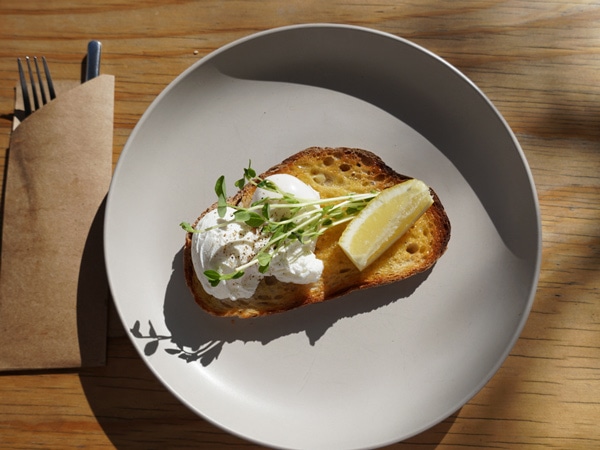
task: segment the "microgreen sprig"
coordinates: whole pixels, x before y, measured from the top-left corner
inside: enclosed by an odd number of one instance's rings
[[[282,197],[274,199],[266,198],[253,203],[248,207],[228,204],[224,176],[218,178],[214,188],[217,196],[217,208],[219,217],[224,218],[228,208],[234,209],[233,218],[222,222],[212,227],[198,230],[185,221],[179,224],[185,231],[191,233],[200,233],[224,226],[234,222],[247,224],[269,239],[247,263],[237,267],[234,272],[225,274],[215,270],[206,270],[204,274],[212,286],[216,286],[222,281],[240,278],[249,267],[258,264],[259,273],[266,273],[273,258],[280,250],[296,240],[304,244],[314,241],[328,229],[349,221],[369,203],[379,193],[375,191],[361,194],[350,194],[336,197],[313,200],[300,199],[293,195],[282,191],[276,184],[269,180],[258,178],[250,162],[244,170],[243,176],[234,183],[237,188],[241,189],[249,182],[257,187],[277,193]],[[279,210],[284,210],[283,214],[273,214]]]

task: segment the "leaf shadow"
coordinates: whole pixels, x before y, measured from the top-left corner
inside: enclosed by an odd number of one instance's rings
[[[168,353],[190,362],[198,361],[205,366],[216,360],[228,344],[238,341],[246,342],[259,342],[265,345],[272,341],[291,334],[304,333],[312,347],[338,321],[378,309],[401,299],[409,297],[428,276],[432,269],[402,281],[388,285],[369,289],[368,296],[364,292],[354,292],[336,299],[265,317],[247,319],[215,317],[203,311],[195,302],[185,283],[183,272],[183,248],[174,255],[172,266],[172,273],[166,289],[163,309],[165,324],[171,335],[159,335],[150,321],[148,325],[148,333],[144,335],[140,321],[136,322],[130,331],[134,337],[149,340],[144,349],[146,356],[150,356],[158,350],[160,341],[168,341],[170,346],[163,349]]]

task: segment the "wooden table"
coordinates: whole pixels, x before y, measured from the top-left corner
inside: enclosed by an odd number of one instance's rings
[[[484,389],[454,415],[420,435],[389,448],[559,448],[563,449],[600,448],[600,195],[600,3],[593,1],[441,1],[351,0],[184,1],[180,0],[1,0],[0,11],[0,146],[6,150],[9,142],[17,56],[44,54],[51,60],[55,79],[77,79],[88,40],[95,38],[104,42],[102,72],[116,75],[114,163],[134,126],[156,95],[183,70],[208,53],[236,39],[261,30],[295,23],[330,22],[367,26],[410,39],[445,58],[474,81],[498,107],[518,137],[532,169],[541,205],[543,232],[543,260],[537,296],[527,325],[508,359]],[[110,320],[107,365],[100,368],[0,375],[0,447],[4,449],[29,448],[261,448],[218,429],[190,412],[154,378],[134,349],[113,311]],[[4,168],[5,151],[0,156]]]

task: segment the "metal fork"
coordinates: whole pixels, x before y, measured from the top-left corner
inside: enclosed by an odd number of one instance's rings
[[[37,90],[33,72],[31,66],[30,57],[25,56],[33,100],[33,107],[30,99],[27,81],[21,60],[20,58],[17,58],[19,72],[20,84],[22,92],[25,114],[25,118],[33,112],[37,110],[42,106],[48,103],[40,70],[37,57],[33,57],[35,69],[37,76],[37,85],[39,88],[41,96],[41,106]],[[50,100],[54,99],[56,96],[53,83],[45,57],[42,57],[42,61]]]

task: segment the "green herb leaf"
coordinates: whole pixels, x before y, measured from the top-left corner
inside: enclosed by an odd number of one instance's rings
[[[217,208],[218,214],[220,218],[224,218],[226,214],[227,210],[227,204],[225,199],[219,198]]]
[[[247,167],[244,171],[245,178],[248,180],[250,180],[256,177],[256,173],[254,169],[251,166],[251,162],[249,159],[248,169]]]
[[[235,182],[235,186],[239,189],[241,189],[245,186],[246,182],[247,181],[251,181],[255,176],[256,178],[256,173],[254,169],[252,169],[251,164],[251,160],[249,160],[248,167],[244,169],[244,173],[242,178],[241,178]]]
[[[264,216],[262,217],[269,218],[270,216],[270,204],[267,202],[262,206],[261,213]]]
[[[217,196],[218,197],[226,197],[225,184],[225,178],[222,174],[216,181],[214,189]]]
[[[180,227],[184,229],[186,232],[193,233],[197,232],[198,231],[191,226],[188,222],[182,222],[181,224],[180,222]]]
[[[260,214],[246,209],[240,209],[234,213],[234,217],[236,221],[244,223],[253,228],[257,228],[264,224],[267,219]]]
[[[241,190],[244,186],[245,184],[245,179],[243,178],[239,179],[234,183],[234,186]]]
[[[239,270],[235,272],[232,272],[228,274],[223,274],[215,270],[208,270],[203,273],[207,278],[210,284],[214,287],[218,285],[222,281],[233,279],[237,279],[243,276],[245,271]]]
[[[215,287],[220,283],[221,279],[221,274],[218,272],[214,270],[206,270],[204,273],[209,282],[212,287]]]
[[[263,179],[265,180],[261,180],[257,183],[257,187],[263,189],[278,193],[281,193],[277,185],[270,180],[269,180]]]
[[[260,273],[264,273],[268,270],[270,263],[272,259],[272,255],[268,253],[263,252],[259,252],[256,257],[257,257],[258,262],[259,266],[259,271]]]
[[[276,184],[269,180],[257,178],[249,160],[248,167],[244,170],[243,177],[235,182],[235,186],[242,189],[248,181],[260,188],[281,194],[274,203],[272,199],[264,199],[254,203],[247,208],[236,205],[228,205],[225,187],[225,177],[220,175],[215,185],[215,192],[217,196],[217,206],[219,217],[225,217],[228,207],[234,210],[233,218],[216,226],[221,227],[233,222],[243,223],[258,230],[261,234],[268,238],[267,242],[250,261],[238,267],[234,272],[223,274],[215,270],[208,270],[204,273],[212,287],[216,286],[222,281],[239,278],[244,275],[244,270],[257,263],[260,273],[266,273],[275,253],[296,240],[304,244],[316,239],[328,229],[350,220],[364,208],[368,202],[378,195],[377,190],[367,194],[350,194],[338,197],[311,201],[304,201],[291,194],[283,192]],[[188,232],[200,233],[212,229],[196,230],[187,222],[183,222],[179,225]],[[275,209],[280,213],[273,215]]]
[[[250,213],[248,219],[244,222],[251,227],[256,228],[260,227],[264,224],[266,219],[261,214],[255,213]]]
[[[218,178],[214,189],[216,194],[218,198],[217,203],[217,208],[219,217],[222,218],[225,216],[227,208],[226,195],[225,178],[223,175]]]
[[[249,210],[244,209],[240,209],[240,210],[235,211],[233,215],[234,215],[235,221],[240,222],[245,222],[249,219],[251,214]]]
[[[268,266],[270,263],[272,259],[272,255],[268,253],[266,253],[260,252],[257,256],[259,266]]]

